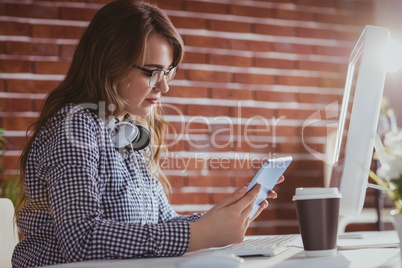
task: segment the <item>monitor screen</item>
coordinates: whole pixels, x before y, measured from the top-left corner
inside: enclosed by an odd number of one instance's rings
[[[340,208],[340,214],[346,216],[355,216],[359,214],[363,208],[368,182],[368,173],[371,165],[374,143],[378,121],[385,79],[385,70],[381,62],[381,50],[390,38],[389,30],[385,28],[373,26],[366,26],[351,53],[340,114],[336,140],[334,154],[334,163],[332,168],[330,185],[339,187],[342,196]]]

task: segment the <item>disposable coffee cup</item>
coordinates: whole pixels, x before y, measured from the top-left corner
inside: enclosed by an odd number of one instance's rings
[[[330,256],[336,254],[337,235],[339,212],[339,207],[341,195],[339,192],[338,188],[320,188],[297,188],[293,200],[295,202],[300,231],[304,248],[305,255],[308,257],[313,257]]]

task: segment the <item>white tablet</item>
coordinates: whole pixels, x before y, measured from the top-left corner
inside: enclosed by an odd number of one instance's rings
[[[247,188],[247,192],[251,190],[256,184],[260,184],[261,188],[257,198],[253,206],[253,209],[250,214],[250,220],[257,211],[260,205],[266,198],[269,193],[273,188],[276,184],[279,179],[288,167],[292,160],[292,156],[286,157],[273,159],[269,159],[264,163],[248,186]]]

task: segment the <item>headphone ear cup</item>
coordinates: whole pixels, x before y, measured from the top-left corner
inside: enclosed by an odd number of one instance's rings
[[[139,124],[134,125],[138,128],[139,132],[139,134],[136,139],[132,144],[134,150],[141,150],[145,148],[150,144],[151,138],[151,134],[149,130],[144,126],[140,124]]]
[[[131,143],[136,141],[138,138],[140,134],[138,133],[140,132],[138,128],[134,125],[129,123],[119,123],[118,125],[120,129],[119,130],[112,138],[113,142],[114,142],[115,148],[123,148]]]

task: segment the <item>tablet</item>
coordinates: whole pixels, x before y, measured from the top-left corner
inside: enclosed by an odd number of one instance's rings
[[[273,159],[269,159],[264,163],[248,186],[247,188],[247,192],[251,190],[256,184],[260,184],[261,188],[249,217],[252,218],[257,211],[260,205],[266,198],[269,193],[273,188],[276,184],[279,179],[288,167],[292,161],[292,157],[289,156],[287,157]]]

